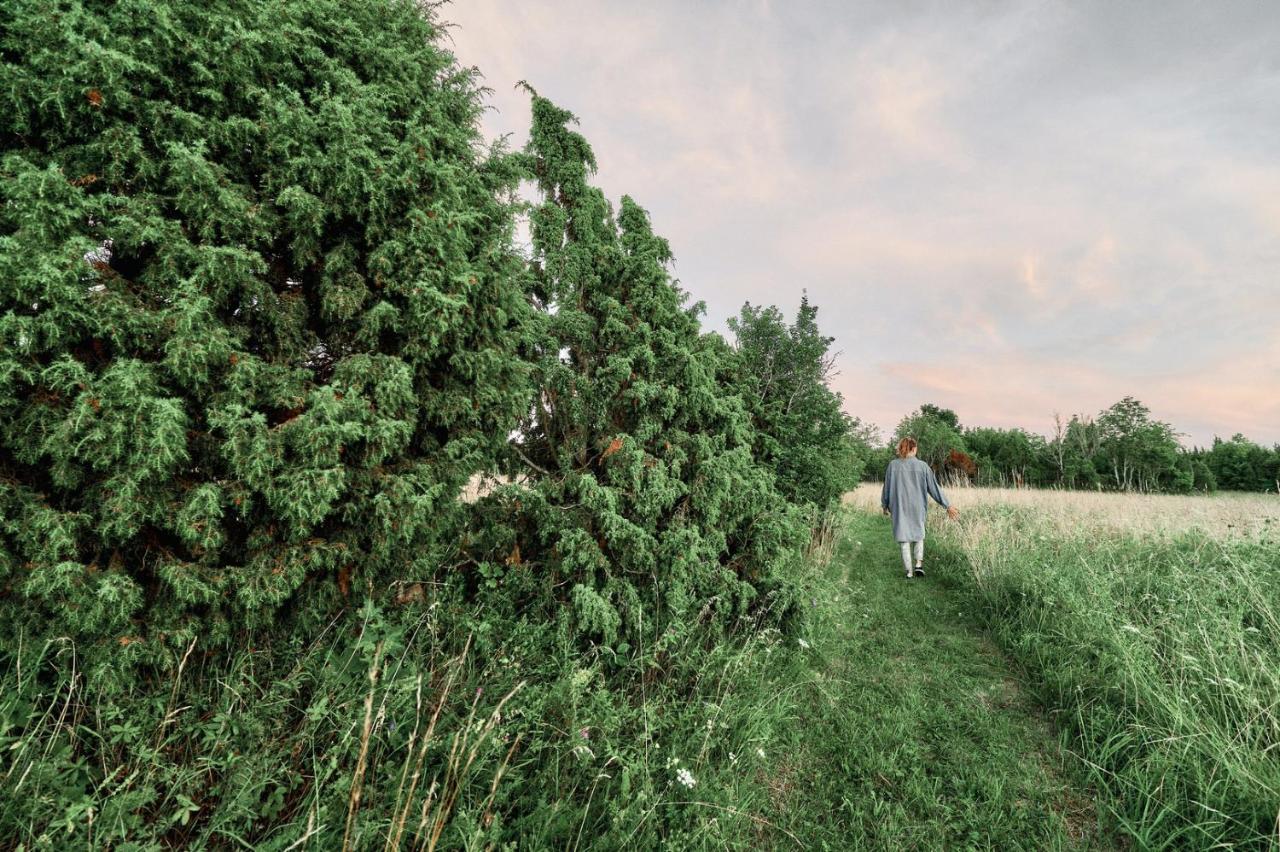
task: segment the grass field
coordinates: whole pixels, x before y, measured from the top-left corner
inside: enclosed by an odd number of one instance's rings
[[[886,518],[850,512],[833,558],[823,572],[826,593],[805,654],[805,667],[776,680],[772,688],[787,693],[786,716],[775,722],[771,746],[781,754],[764,775],[769,795],[754,804],[773,823],[789,833],[763,832],[763,848],[781,848],[789,836],[805,849],[949,850],[954,849],[1049,850],[1117,848],[1113,832],[1101,821],[1084,771],[1064,753],[1047,720],[1011,672],[1008,660],[991,642],[962,590],[967,566],[955,552],[930,551],[928,579],[905,581]]]
[[[1028,686],[1050,712],[1066,746],[1089,771],[1119,829],[1141,848],[1218,848],[1263,849],[1280,847],[1280,501],[1273,496],[1170,497],[1041,491],[953,489],[948,493],[963,515],[957,523],[930,517],[932,542],[965,558],[968,593],[992,636],[1021,668]],[[866,512],[878,510],[878,486],[865,486],[847,500]]]
[[[104,717],[69,693],[49,698],[27,669],[6,671],[0,687],[1,823],[14,829],[4,848],[124,848],[224,848],[253,831],[241,848],[292,849],[408,847],[618,849],[1018,850],[1280,848],[1280,539],[1275,504],[1263,497],[1170,498],[953,490],[961,521],[931,517],[926,579],[906,581],[874,487],[850,496],[827,550],[795,564],[809,614],[799,635],[747,628],[732,642],[704,642],[696,629],[664,656],[664,676],[605,679],[612,659],[566,647],[554,655],[440,658],[431,607],[408,627],[372,616],[308,648],[259,649],[224,665],[200,662],[180,684],[134,703],[134,717]],[[89,769],[71,746],[96,735],[109,782],[86,787]],[[265,728],[244,725],[247,704],[275,707],[281,724]],[[152,801],[172,814],[163,824],[140,822]],[[199,717],[188,729],[168,724],[180,711]],[[368,767],[355,783],[334,767]]]

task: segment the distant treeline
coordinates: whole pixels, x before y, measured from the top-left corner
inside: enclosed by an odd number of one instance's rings
[[[1184,449],[1173,426],[1152,418],[1149,409],[1134,397],[1126,397],[1095,416],[1076,414],[1067,419],[1055,414],[1053,433],[1048,437],[1019,428],[962,427],[956,412],[927,403],[900,421],[888,445],[869,447],[864,479],[880,478],[900,437],[912,435],[919,441],[919,456],[948,481],[993,486],[1024,486],[1178,493],[1225,491],[1280,492],[1280,444],[1269,448],[1237,434],[1227,441],[1217,437],[1210,448]]]

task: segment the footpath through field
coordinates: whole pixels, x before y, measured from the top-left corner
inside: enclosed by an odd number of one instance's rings
[[[828,568],[834,617],[820,626],[810,645],[817,658],[815,678],[797,687],[805,691],[798,715],[780,743],[786,755],[771,782],[775,822],[813,849],[1082,849],[1115,848],[1098,826],[1090,793],[1071,779],[1055,736],[1023,693],[1007,663],[969,612],[960,580],[964,566],[951,553],[925,550],[926,578],[906,581],[887,518],[854,512]]]

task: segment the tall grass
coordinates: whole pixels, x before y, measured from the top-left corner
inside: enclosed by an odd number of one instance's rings
[[[208,653],[196,642],[169,681],[140,683],[131,695],[87,696],[70,640],[23,647],[0,673],[0,848],[488,849],[514,843],[523,848],[684,848],[795,845],[795,840],[766,819],[776,729],[794,715],[797,695],[784,689],[807,670],[796,642],[764,624],[773,620],[767,605],[740,619],[729,633],[702,625],[705,612],[663,635],[659,646],[632,649],[584,648],[546,624],[489,620],[484,610],[451,611],[426,588],[400,608],[348,610],[305,646],[279,634],[247,636],[235,654]],[[812,573],[798,557],[799,589]]]
[[[1266,495],[1186,498],[956,489],[951,495],[964,514],[958,524],[933,523],[930,535],[965,554],[969,569],[968,584],[995,638],[1024,668],[1044,704],[1053,710],[1070,747],[1093,772],[1122,828],[1144,848],[1280,848],[1280,528],[1280,501]],[[864,507],[876,505],[873,489],[862,489],[852,500]]]

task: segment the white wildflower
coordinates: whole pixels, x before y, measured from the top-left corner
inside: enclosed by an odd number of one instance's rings
[[[755,750],[759,758],[764,759],[766,756],[764,750],[759,747]]]
[[[799,646],[803,649],[810,649],[810,644],[804,639],[799,637],[798,642]]]
[[[682,768],[677,773],[677,780],[687,788],[692,789],[696,784],[696,780],[688,769]]]

